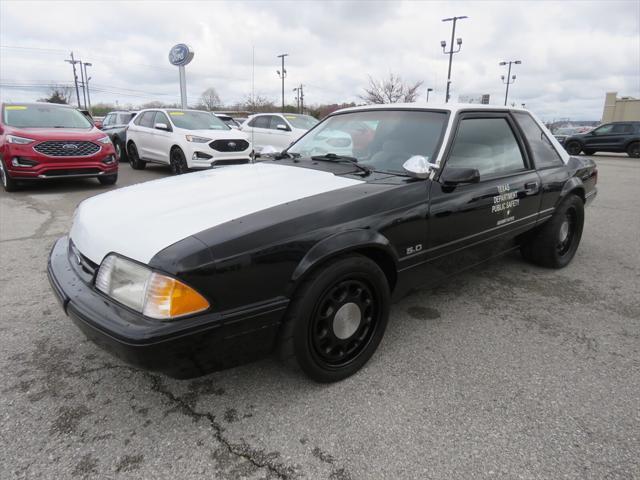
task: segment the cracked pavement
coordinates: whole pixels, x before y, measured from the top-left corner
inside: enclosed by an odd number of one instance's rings
[[[13,194],[0,194],[0,478],[85,478],[356,479],[375,478],[432,479],[512,478],[640,479],[640,219],[637,194],[640,182],[640,161],[622,157],[595,156],[599,166],[599,196],[587,212],[583,241],[571,266],[559,271],[545,270],[526,263],[513,254],[450,280],[436,289],[420,290],[393,306],[386,336],[370,363],[354,377],[333,385],[318,385],[270,359],[190,380],[176,380],[127,366],[89,342],[65,316],[51,292],[46,277],[46,258],[54,239],[68,231],[75,206],[80,200],[107,190],[94,180],[40,184]],[[140,173],[123,163],[118,187],[168,175],[168,171],[154,166]]]

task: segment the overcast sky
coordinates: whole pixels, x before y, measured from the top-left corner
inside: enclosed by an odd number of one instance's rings
[[[463,38],[462,51],[453,57],[452,97],[490,93],[492,103],[503,104],[504,87],[499,76],[507,72],[497,64],[503,60],[522,60],[514,69],[517,78],[510,90],[510,102],[524,103],[545,120],[564,118],[600,120],[606,91],[617,91],[621,95],[640,97],[640,0],[627,1],[427,2],[377,2],[367,1],[317,2],[257,1],[249,2],[107,1],[54,1],[40,2],[1,0],[0,5],[0,95],[3,100],[26,101],[45,96],[49,83],[69,83],[73,81],[71,66],[63,61],[72,49],[81,60],[91,62],[92,103],[105,101],[136,105],[153,100],[179,102],[178,70],[167,62],[170,46],[183,41],[194,47],[195,58],[187,67],[188,103],[195,104],[205,87],[215,87],[226,105],[241,101],[252,91],[252,71],[255,71],[255,92],[280,104],[279,53],[287,53],[286,102],[295,103],[293,87],[304,83],[306,103],[357,102],[369,74],[378,78],[393,72],[409,82],[425,81],[420,103],[426,100],[426,87],[434,88],[429,101],[444,101],[448,57],[441,52],[440,40],[450,41],[451,25],[440,19],[462,14],[470,17],[458,23],[456,37]],[[255,50],[255,70],[251,65]]]

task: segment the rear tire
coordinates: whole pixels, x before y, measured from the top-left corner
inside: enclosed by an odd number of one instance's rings
[[[571,155],[579,155],[582,149],[582,145],[577,141],[569,141],[571,142],[567,143],[565,148],[567,152]]]
[[[117,182],[118,176],[117,172],[116,174],[109,175],[97,177],[101,185],[113,185]]]
[[[19,186],[17,181],[10,177],[5,167],[4,161],[0,158],[0,181],[5,191],[9,192],[13,192],[18,190]]]
[[[385,275],[378,265],[368,258],[358,255],[350,255],[337,258],[312,273],[297,290],[288,309],[282,329],[278,349],[281,360],[298,367],[313,380],[324,383],[339,381],[357,372],[371,357],[377,348],[384,334],[388,320],[390,304],[390,289]]]
[[[626,152],[627,153],[629,157],[636,158],[640,158],[640,142],[632,142],[632,143],[628,145]]]
[[[146,166],[146,162],[140,159],[135,143],[129,141],[128,148],[128,157],[130,165],[133,169],[138,170],[143,170]]]
[[[562,268],[569,264],[576,252],[579,245],[583,229],[584,219],[584,202],[576,195],[570,194],[558,207],[551,218],[521,246],[521,252],[524,258],[538,265],[550,268]]]

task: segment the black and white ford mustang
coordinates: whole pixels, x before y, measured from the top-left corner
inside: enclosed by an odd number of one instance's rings
[[[596,196],[597,169],[592,159],[570,157],[540,122],[525,110],[471,105],[424,107],[410,104],[346,109],[334,113],[273,160],[194,173],[124,188],[87,199],[77,208],[70,234],[58,240],[50,252],[49,279],[67,314],[91,339],[132,363],[179,377],[188,377],[254,359],[275,350],[317,381],[336,381],[357,372],[374,353],[385,332],[391,301],[417,286],[441,283],[444,277],[519,247],[526,259],[548,267],[561,268],[573,258],[581,238],[585,205]],[[330,151],[331,143],[316,138],[352,138]]]

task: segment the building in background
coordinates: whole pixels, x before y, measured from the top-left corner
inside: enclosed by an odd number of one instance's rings
[[[617,97],[617,92],[607,92],[606,94],[602,119],[602,123],[606,123],[616,121],[640,121],[640,100],[632,97]]]

